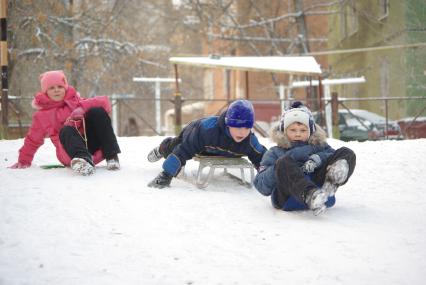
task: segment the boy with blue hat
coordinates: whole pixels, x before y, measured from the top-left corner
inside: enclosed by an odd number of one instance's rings
[[[166,159],[163,164],[163,171],[152,181],[148,185],[149,187],[162,188],[169,186],[173,177],[176,177],[181,169],[189,159],[193,158],[196,154],[217,156],[234,157],[248,156],[249,160],[258,168],[263,155],[266,151],[266,148],[260,144],[256,136],[251,130],[254,123],[254,109],[252,104],[246,100],[237,100],[230,104],[229,108],[221,116],[212,116],[192,121],[182,130],[178,137],[170,137],[163,140],[160,145],[152,150],[148,155],[149,162],[156,162],[162,158]]]

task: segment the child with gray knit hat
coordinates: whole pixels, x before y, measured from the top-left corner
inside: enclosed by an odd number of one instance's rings
[[[297,100],[282,116],[279,125],[272,129],[271,138],[278,144],[265,153],[261,162],[259,172],[256,176],[254,183],[257,190],[265,196],[271,196],[272,203],[275,208],[287,211],[309,209],[316,215],[323,213],[328,207],[332,207],[335,203],[335,193],[338,187],[346,183],[354,170],[356,162],[356,155],[351,149],[344,147],[335,150],[327,144],[325,131],[313,121],[313,117],[309,109]]]

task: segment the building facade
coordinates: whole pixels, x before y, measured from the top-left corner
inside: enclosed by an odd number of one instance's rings
[[[426,41],[426,30],[424,26],[426,19],[426,2],[419,0],[408,1],[386,0],[377,0],[373,1],[365,0],[347,0],[331,8],[341,11],[337,14],[331,14],[329,21],[330,32],[328,46],[328,50],[362,49],[366,50],[351,53],[333,54],[329,55],[329,74],[335,78],[365,76],[366,80],[365,84],[339,86],[332,87],[332,91],[337,92],[340,98],[381,98],[419,96],[425,96],[426,78],[425,74],[426,60],[426,47],[411,48],[406,45]],[[363,100],[347,102],[348,107],[367,109],[383,115],[388,111],[389,118],[394,119],[416,115],[425,101],[403,100],[389,100],[386,107],[385,100]],[[384,47],[376,50],[367,49],[373,47]]]

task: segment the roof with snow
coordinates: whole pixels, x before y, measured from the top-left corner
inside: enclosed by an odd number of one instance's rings
[[[187,65],[211,68],[222,68],[235,70],[252,71],[257,71],[294,74],[307,75],[320,75],[321,71],[320,66],[313,56],[278,56],[244,57],[216,56],[212,56],[196,57],[172,57],[169,59],[171,63],[176,64]]]

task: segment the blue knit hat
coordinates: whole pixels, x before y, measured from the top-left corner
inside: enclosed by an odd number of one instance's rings
[[[287,111],[285,111],[281,117],[280,124],[279,128],[281,132],[285,132],[288,126],[289,126],[293,123],[297,122],[303,124],[308,127],[310,132],[309,136],[315,132],[315,123],[312,114],[309,109],[305,106],[299,101],[295,101]]]
[[[244,128],[252,128],[254,123],[254,110],[253,106],[250,101],[244,100],[237,100],[230,104],[228,109],[226,112],[225,121],[225,125],[229,127]]]

